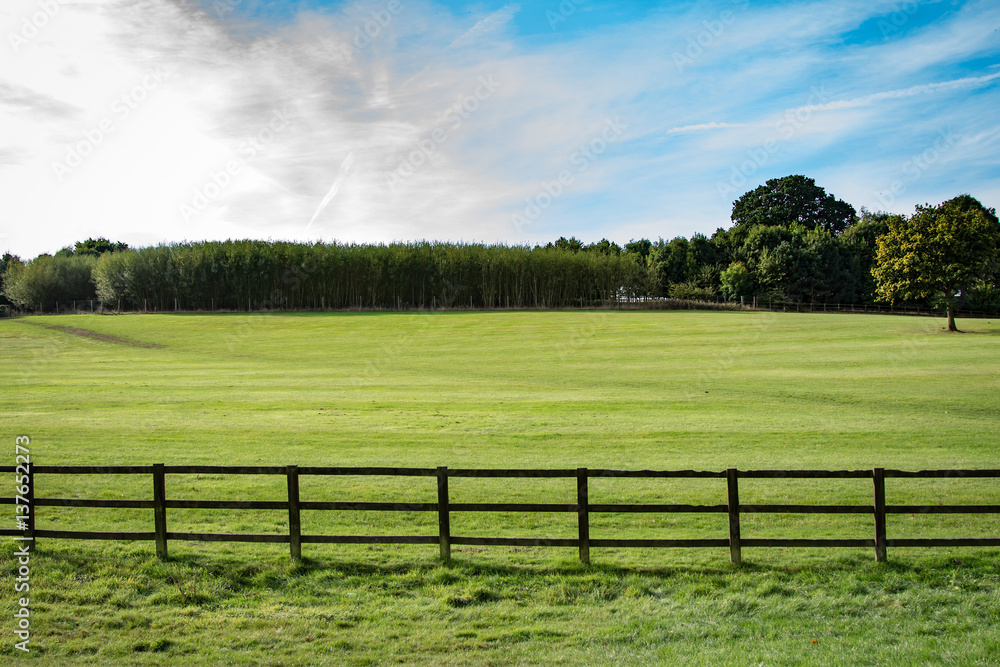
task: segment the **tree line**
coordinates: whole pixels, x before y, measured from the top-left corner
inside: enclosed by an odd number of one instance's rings
[[[15,265],[5,273],[5,291],[18,306],[41,308],[64,288],[59,300],[97,298],[115,309],[138,310],[409,309],[432,308],[561,308],[587,306],[634,298],[645,294],[643,270],[628,256],[568,253],[558,249],[497,245],[431,243],[427,242],[375,245],[246,241],[173,244],[107,253],[95,258],[70,255],[37,258],[28,264]],[[75,273],[71,279],[56,266],[88,270],[89,291]]]
[[[705,301],[753,299],[808,304],[865,304],[887,302],[1000,311],[1000,225],[994,212],[966,194],[936,207],[924,206],[909,216],[856,210],[801,175],[770,180],[734,202],[730,227],[712,234],[653,241],[641,238],[621,246],[606,239],[588,245],[573,237],[537,246],[433,243],[354,244],[245,241],[178,243],[135,249],[103,239],[91,239],[26,262],[7,253],[0,261],[4,295],[15,307],[45,311],[57,301],[99,299],[112,309],[131,310],[421,309],[430,308],[556,308],[583,307],[665,297]],[[931,266],[946,247],[965,247],[946,262]]]

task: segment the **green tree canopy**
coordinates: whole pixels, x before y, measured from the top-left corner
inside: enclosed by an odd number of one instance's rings
[[[731,218],[735,228],[751,228],[756,225],[771,226],[782,226],[797,223],[809,230],[820,226],[835,235],[842,233],[856,219],[856,211],[851,205],[827,193],[823,188],[816,185],[814,179],[799,175],[792,175],[781,178],[768,180],[765,184],[745,194],[734,203]]]
[[[738,261],[733,263],[721,273],[721,291],[726,298],[733,300],[752,295],[753,281],[752,275],[743,263]]]
[[[890,220],[905,221],[905,216],[883,212],[873,212],[862,208],[860,219],[846,230],[840,237],[848,251],[853,255],[854,261],[852,267],[861,300],[868,303],[874,300],[877,287],[872,272],[875,265],[878,238],[888,232]]]
[[[116,252],[128,249],[128,244],[121,242],[112,242],[102,237],[95,239],[90,237],[85,241],[75,243],[74,254],[88,256],[99,256],[107,252]]]
[[[730,253],[733,260],[742,264],[753,278],[754,292],[759,296],[806,303],[854,303],[857,297],[856,271],[851,271],[857,262],[840,237],[821,227],[807,228],[797,222],[782,226],[756,225],[747,230],[741,245],[733,247]]]
[[[948,330],[955,331],[954,311],[970,289],[987,277],[995,273],[1000,249],[1000,223],[994,209],[988,209],[970,195],[962,195],[936,206],[916,206],[916,212],[908,220],[888,219],[888,231],[878,238],[878,246],[873,274],[877,284],[877,295],[881,300],[891,302],[902,299],[938,298],[946,304],[948,315]]]
[[[550,242],[546,244],[545,249],[554,249],[568,251],[575,253],[584,250],[584,243],[574,236],[572,236],[568,239],[561,237],[556,241],[554,243]]]
[[[600,241],[586,246],[582,249],[587,252],[592,252],[605,255],[621,256],[622,252],[622,248],[617,244],[603,237]]]
[[[4,296],[21,308],[36,308],[45,309],[57,300],[80,300],[93,299],[96,295],[92,278],[92,271],[97,261],[94,257],[62,255],[52,256],[45,253],[28,262],[8,261],[2,280]]]
[[[645,238],[637,240],[631,240],[624,246],[624,255],[633,255],[641,266],[648,266],[649,258],[651,254],[653,246],[651,241]]]

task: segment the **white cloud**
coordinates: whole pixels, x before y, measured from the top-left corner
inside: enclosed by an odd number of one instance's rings
[[[747,124],[741,124],[710,122],[711,123],[696,124],[670,128],[666,133],[667,135],[682,134],[718,129],[739,127],[743,127]]]
[[[943,23],[885,43],[841,47],[836,39],[894,3],[733,3],[666,9],[644,20],[525,45],[513,34],[518,5],[458,19],[439,6],[409,1],[365,43],[357,38],[381,2],[361,2],[339,12],[301,13],[297,20],[259,32],[252,22],[220,25],[213,14],[173,0],[109,0],[91,5],[67,5],[21,49],[0,50],[0,196],[7,204],[2,232],[11,250],[29,256],[96,234],[139,244],[185,239],[240,237],[381,241],[408,239],[539,241],[562,235],[628,238],[708,232],[727,223],[730,205],[716,187],[771,139],[781,146],[746,177],[746,187],[789,173],[806,173],[856,205],[867,202],[881,173],[888,177],[941,128],[951,126],[963,137],[995,137],[996,73],[958,67],[966,59],[997,52],[982,31],[983,18],[997,15],[988,4],[973,2]],[[930,200],[954,187],[964,164],[975,164],[973,190],[996,180],[996,139],[965,142],[913,183],[911,193]],[[510,217],[554,178],[618,116],[629,130],[594,158],[532,226],[517,231]],[[735,18],[705,44],[690,67],[678,68],[673,59],[728,8]],[[1,18],[15,28],[37,3],[17,1]],[[89,152],[62,180],[52,167],[80,149]],[[788,137],[780,122],[796,110],[810,115]],[[163,81],[151,86],[149,76],[163,70]],[[815,87],[829,92],[813,100]]]
[[[1000,73],[975,77],[966,77],[949,81],[917,85],[907,88],[881,92],[846,100],[839,100],[822,104],[806,105],[804,108],[810,111],[826,111],[848,109],[863,106],[869,106],[883,101],[896,100],[909,97],[952,91],[969,88],[980,88],[999,78]]]

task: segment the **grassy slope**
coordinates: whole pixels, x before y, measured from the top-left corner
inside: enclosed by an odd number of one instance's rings
[[[10,360],[2,370],[4,418],[9,429],[30,433],[42,445],[40,462],[79,462],[82,457],[111,463],[148,462],[151,450],[165,461],[307,461],[311,463],[367,463],[392,460],[418,465],[498,465],[514,453],[526,465],[708,466],[851,465],[988,465],[1000,463],[995,431],[1000,400],[1000,325],[970,320],[962,324],[973,333],[962,336],[943,335],[938,320],[896,317],[703,313],[560,312],[556,313],[490,313],[179,316],[36,318],[2,323],[3,347]],[[134,348],[93,341],[36,326],[41,322],[55,322],[165,345],[163,349]]]
[[[198,463],[700,468],[751,467],[1000,467],[1000,323],[964,320],[965,335],[946,335],[937,319],[752,313],[520,312],[508,313],[216,315],[33,318],[0,323],[2,432],[30,434],[37,463]],[[36,556],[39,656],[64,665],[69,651],[81,661],[180,664],[226,660],[280,664],[381,660],[468,663],[693,661],[707,664],[881,663],[901,660],[978,662],[998,653],[1000,571],[994,554],[962,551],[960,566],[948,553],[896,550],[889,557],[904,562],[876,569],[868,553],[746,550],[749,568],[731,571],[722,552],[595,551],[596,568],[579,568],[568,550],[461,550],[452,569],[433,563],[433,548],[306,547],[307,562],[292,568],[278,545],[171,545],[174,561],[163,566],[150,557],[151,546],[51,542]],[[725,535],[723,517],[595,516],[594,535]],[[744,535],[830,534],[868,537],[870,519],[761,515],[744,518]],[[456,533],[573,536],[567,517],[472,515],[453,518]],[[867,502],[871,492],[864,484],[744,484],[746,500]],[[722,502],[720,485],[605,484],[592,486],[592,498]],[[305,519],[309,531],[433,532],[433,516],[381,515],[324,516]],[[281,480],[169,479],[170,497],[282,497]],[[433,488],[397,481],[337,480],[302,489],[314,496],[432,500]],[[572,490],[565,482],[466,484],[453,481],[455,499],[511,498],[571,502]],[[171,512],[171,529],[282,531],[281,513],[205,513]],[[889,529],[941,534],[999,534],[994,518],[892,517]],[[132,480],[49,480],[39,494],[143,498],[149,490]],[[41,327],[42,323],[70,325],[164,346],[146,349],[97,341]],[[47,511],[48,526],[108,528],[107,514]],[[1000,502],[996,485],[971,482],[946,488],[954,501]],[[890,503],[944,488],[932,483],[890,487]],[[122,529],[149,530],[147,512],[115,514]]]

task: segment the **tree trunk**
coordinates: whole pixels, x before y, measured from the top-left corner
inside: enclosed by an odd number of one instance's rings
[[[954,306],[949,303],[947,307],[948,331],[951,332],[957,332],[958,330],[955,322],[954,313]]]

